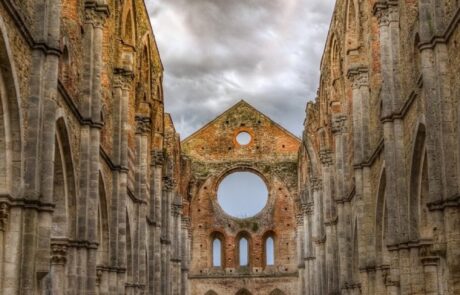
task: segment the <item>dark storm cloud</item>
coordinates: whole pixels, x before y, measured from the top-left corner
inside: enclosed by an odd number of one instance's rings
[[[159,0],[147,2],[165,70],[164,82],[166,105],[166,110],[172,114],[177,129],[184,138],[243,98],[297,135],[301,134],[306,101],[315,97],[319,74],[319,65],[328,29],[334,1],[330,0]]]

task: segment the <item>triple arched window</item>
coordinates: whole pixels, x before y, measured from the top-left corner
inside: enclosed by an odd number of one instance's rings
[[[251,237],[248,232],[243,232],[238,234],[235,240],[235,248],[234,252],[236,264],[239,267],[249,267],[251,263],[252,242]],[[211,234],[211,265],[215,268],[221,268],[225,267],[225,253],[224,249],[225,245],[225,238],[223,234],[219,232],[215,232]],[[275,266],[275,236],[273,232],[267,232],[262,239],[262,251],[263,255],[262,259],[264,266]]]

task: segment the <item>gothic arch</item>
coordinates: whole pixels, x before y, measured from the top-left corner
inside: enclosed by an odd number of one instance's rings
[[[410,221],[409,234],[410,240],[415,241],[419,240],[421,238],[432,238],[432,234],[428,224],[429,213],[427,208],[429,187],[428,184],[428,171],[425,143],[426,132],[424,124],[419,124],[417,129],[416,136],[413,147],[411,168],[410,185],[409,213]]]
[[[358,226],[358,222],[356,218],[353,226],[352,245],[352,247],[351,274],[351,276],[353,280],[353,282],[358,282],[359,280],[359,268],[360,264],[359,253],[359,247]]]
[[[252,293],[250,293],[247,289],[243,288],[244,289],[240,289],[235,295],[252,295]]]
[[[0,194],[11,195],[19,191],[22,172],[22,123],[19,107],[20,103],[20,95],[17,77],[6,28],[2,19],[0,16],[0,64],[2,65],[0,68]]]
[[[133,262],[133,245],[131,225],[130,219],[129,217],[128,210],[126,210],[126,255],[127,275],[127,282],[130,283],[132,282],[133,278],[134,267]]]
[[[263,236],[263,247],[262,251],[263,255],[263,262],[264,266],[271,266],[276,264],[276,249],[277,251],[276,242],[276,236],[274,231],[267,231]],[[268,244],[270,240],[271,239],[272,246],[273,248],[271,249],[272,253],[268,253],[269,249],[268,250],[269,245]],[[269,264],[268,259],[269,255],[272,255],[273,259],[272,257],[273,263]]]
[[[353,50],[358,49],[359,43],[359,33],[360,35],[359,29],[360,25],[359,16],[359,3],[355,0],[347,0],[346,17],[346,22],[345,31],[346,29],[345,38],[346,42],[345,47],[348,53]]]
[[[222,233],[218,231],[214,231],[210,236],[210,245],[211,253],[210,258],[211,256],[211,261],[210,265],[213,267],[225,268],[225,261],[226,263],[225,254],[225,248],[226,242],[225,237]],[[217,255],[215,247],[215,243],[217,239],[219,242],[219,249],[220,265],[215,265],[215,260],[214,262],[215,255]]]
[[[56,206],[52,218],[52,225],[51,238],[69,238],[71,239],[76,237],[76,212],[77,208],[76,197],[76,186],[70,141],[66,124],[63,117],[59,117],[56,122],[55,150],[54,163],[53,192],[53,202]]]
[[[376,263],[380,266],[389,264],[389,254],[386,243],[386,239],[388,235],[388,207],[386,201],[386,173],[385,168],[383,168],[380,175],[380,179],[377,194],[377,199],[375,219],[376,228],[375,233],[375,237]]]
[[[269,295],[285,295],[285,293],[281,291],[281,290],[277,288],[278,289],[273,290]]]
[[[238,266],[243,267],[249,267],[251,264],[252,244],[251,237],[249,233],[245,231],[239,233],[236,237],[235,241],[236,245],[235,250],[235,262],[236,260]],[[247,265],[241,265],[241,248],[244,238],[247,242]]]
[[[133,5],[132,0],[124,1],[121,18],[121,37],[124,44],[128,45],[135,46],[136,42],[136,29],[135,14],[135,10]]]
[[[109,241],[110,237],[109,233],[108,216],[108,211],[109,209],[107,201],[106,187],[104,182],[104,178],[101,172],[99,174],[99,197],[98,220],[98,225],[97,223],[98,231],[98,239],[99,247],[98,245],[97,264],[99,266],[103,266],[108,265],[109,260]]]

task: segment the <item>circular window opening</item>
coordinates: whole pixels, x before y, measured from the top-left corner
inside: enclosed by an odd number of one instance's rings
[[[268,198],[268,190],[264,181],[256,174],[249,172],[235,172],[225,177],[219,185],[217,195],[218,203],[225,212],[231,216],[238,218],[248,218],[253,216],[260,212],[266,205]]]
[[[251,136],[248,132],[240,132],[237,136],[236,138],[237,142],[241,145],[248,145],[251,141],[252,137]]]

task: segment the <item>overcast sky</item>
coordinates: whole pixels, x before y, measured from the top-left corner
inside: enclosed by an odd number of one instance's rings
[[[332,0],[147,0],[154,31],[165,70],[164,87],[166,111],[171,113],[177,129],[183,139],[240,100],[244,99],[295,134],[300,135],[303,128],[306,102],[315,97],[319,78],[319,66],[334,4]]]

